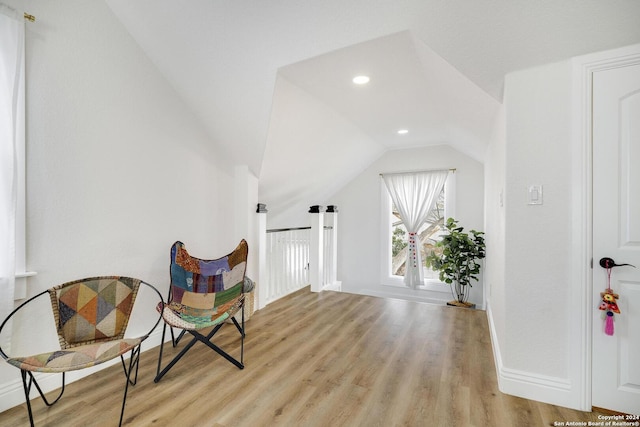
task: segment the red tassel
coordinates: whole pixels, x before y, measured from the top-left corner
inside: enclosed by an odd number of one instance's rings
[[[614,335],[614,324],[613,313],[611,312],[607,312],[606,314],[605,329],[605,334],[609,335],[610,336]]]

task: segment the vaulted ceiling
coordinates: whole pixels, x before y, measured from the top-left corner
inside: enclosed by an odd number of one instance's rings
[[[295,204],[319,204],[387,150],[446,143],[481,161],[502,96],[503,77],[510,72],[585,54],[640,42],[640,1],[634,0],[192,0],[185,2],[162,0],[106,0],[112,11],[208,130],[213,144],[236,164],[244,164],[260,179],[260,200],[279,211]],[[368,85],[356,86],[350,80],[357,74],[367,74],[371,79]],[[410,130],[405,136],[396,134],[401,127]]]

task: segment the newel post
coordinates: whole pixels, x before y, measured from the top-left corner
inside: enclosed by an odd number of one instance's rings
[[[313,293],[322,291],[324,281],[323,272],[323,268],[324,264],[323,259],[323,248],[324,244],[323,240],[324,222],[324,208],[319,205],[314,205],[309,208],[311,227],[310,246],[309,255],[309,273],[310,289]]]
[[[267,266],[267,213],[266,205],[258,202],[256,211],[257,215],[258,252],[258,258],[257,262],[258,266],[257,290],[256,295],[257,299],[256,304],[256,309],[263,309],[266,305],[269,286],[269,278]]]
[[[329,242],[326,242],[328,249],[328,256],[331,259],[326,259],[324,263],[327,263],[327,276],[325,279],[326,287],[334,290],[341,291],[341,283],[337,279],[337,264],[338,220],[338,209],[336,205],[328,205],[326,210],[325,221],[325,225],[330,228],[329,238]]]

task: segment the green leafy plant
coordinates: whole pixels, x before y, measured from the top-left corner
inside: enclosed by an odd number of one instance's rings
[[[406,232],[402,229],[398,227],[393,228],[392,243],[392,256],[394,257],[398,255],[407,245],[406,238],[405,239]]]
[[[472,230],[468,233],[452,218],[448,218],[445,225],[446,233],[436,245],[436,250],[424,260],[426,265],[439,272],[440,280],[451,285],[452,293],[458,303],[467,303],[469,292],[473,280],[477,281],[481,266],[479,261],[485,257],[485,245],[483,232]]]

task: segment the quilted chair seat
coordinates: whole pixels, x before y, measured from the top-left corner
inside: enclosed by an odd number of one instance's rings
[[[225,321],[235,314],[241,309],[244,302],[244,295],[241,296],[225,306],[219,307],[219,311],[213,313],[205,316],[190,315],[182,311],[184,306],[173,304],[168,304],[164,309],[162,315],[165,322],[172,327],[185,330],[198,330],[213,326]]]

